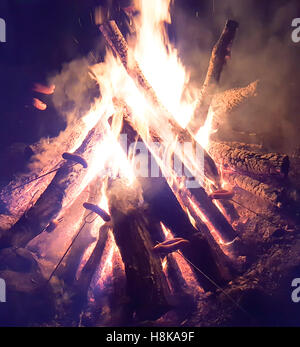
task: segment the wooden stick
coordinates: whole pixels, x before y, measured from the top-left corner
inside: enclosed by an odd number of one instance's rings
[[[194,134],[196,134],[201,126],[203,125],[206,119],[213,97],[217,90],[217,86],[219,82],[222,70],[226,62],[226,60],[230,55],[230,49],[236,33],[236,31],[239,25],[236,21],[228,20],[225,25],[225,27],[218,41],[213,48],[205,80],[203,86],[201,90],[200,97],[195,112],[188,125],[188,129]]]

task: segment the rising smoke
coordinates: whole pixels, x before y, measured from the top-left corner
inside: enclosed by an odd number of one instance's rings
[[[223,72],[220,89],[224,90],[229,88],[243,86],[258,79],[261,81],[261,89],[257,98],[250,102],[237,113],[233,115],[229,126],[235,130],[257,134],[256,141],[261,141],[270,149],[282,151],[291,151],[300,145],[299,138],[300,123],[298,119],[300,115],[299,92],[298,84],[300,79],[299,61],[300,57],[300,45],[294,44],[291,38],[292,30],[291,23],[294,18],[300,17],[300,5],[298,1],[261,1],[249,0],[199,1],[197,6],[194,1],[175,1],[173,16],[176,24],[177,44],[185,65],[191,69],[194,82],[201,85],[205,76],[211,49],[218,38],[227,18],[236,20],[241,24],[232,49],[232,57]],[[195,6],[191,11],[191,5]],[[235,136],[232,132],[231,136]]]

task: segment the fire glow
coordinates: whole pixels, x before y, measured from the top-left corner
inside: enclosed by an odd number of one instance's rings
[[[203,125],[195,126],[193,122],[205,90],[204,85],[199,89],[191,84],[189,73],[182,64],[177,51],[170,43],[166,30],[166,23],[171,23],[170,0],[141,1],[137,0],[135,4],[135,14],[131,19],[135,30],[125,40],[115,21],[106,19],[104,10],[96,9],[95,20],[106,41],[107,47],[104,61],[90,67],[90,75],[99,87],[101,96],[95,101],[90,110],[76,125],[81,133],[71,153],[63,153],[67,173],[58,171],[57,184],[67,190],[61,201],[61,208],[56,218],[64,221],[54,232],[50,258],[58,258],[49,278],[49,283],[61,263],[68,269],[68,258],[63,262],[65,255],[71,258],[69,269],[76,267],[76,287],[83,287],[91,304],[96,302],[99,292],[104,302],[112,294],[113,288],[126,280],[128,297],[133,308],[132,317],[155,320],[171,310],[171,300],[182,295],[192,301],[211,289],[211,283],[203,282],[203,275],[200,270],[202,259],[208,257],[213,271],[220,272],[211,257],[210,248],[223,250],[223,255],[233,259],[231,255],[237,235],[229,221],[221,204],[210,198],[209,194],[223,187],[224,182],[214,161],[207,152],[213,128],[214,110],[208,107]],[[157,178],[160,172],[178,203],[176,206],[179,216],[183,209],[186,230],[177,230],[174,224],[170,229],[151,212],[143,192],[144,186],[139,177],[151,177],[141,174],[144,169],[149,170],[149,165]],[[66,234],[62,233],[68,219],[72,219],[72,213],[82,207],[87,208]],[[56,241],[62,239],[66,250],[62,259]],[[46,257],[47,250],[39,244],[39,253]],[[205,97],[210,100],[215,91],[210,90]],[[227,35],[230,24],[226,24],[222,35]],[[72,248],[78,236],[80,241]],[[199,246],[201,257],[196,253]],[[64,183],[70,175],[71,180]]]
[[[92,110],[84,119],[86,127],[90,129],[100,124],[105,130],[102,140],[96,144],[97,148],[85,179],[82,185],[82,189],[96,176],[103,174],[103,169],[108,166],[113,175],[120,175],[128,180],[128,184],[133,184],[134,180],[133,166],[137,164],[134,159],[130,162],[121,148],[118,141],[122,125],[122,109],[116,108],[116,100],[120,100],[130,111],[132,122],[154,156],[165,176],[174,187],[173,192],[180,192],[184,183],[176,177],[176,173],[171,171],[168,166],[170,162],[178,143],[177,135],[173,133],[168,125],[168,121],[174,121],[184,129],[188,124],[195,110],[199,91],[189,83],[190,76],[179,59],[177,50],[170,43],[166,31],[165,23],[171,23],[170,8],[170,0],[141,1],[137,0],[134,6],[140,14],[132,19],[136,30],[136,38],[128,38],[128,47],[129,65],[137,61],[146,78],[149,82],[166,112],[161,112],[156,105],[152,104],[146,99],[144,94],[127,73],[120,59],[115,57],[111,50],[107,50],[104,62],[93,66],[91,70],[91,76],[95,78],[100,87],[101,97],[95,104]],[[197,142],[205,148],[208,146],[212,123],[213,113],[210,109],[207,120],[196,135]],[[164,141],[165,152],[161,155],[162,149],[157,152],[149,139],[150,129],[154,129]],[[107,276],[115,246],[113,241],[107,252],[107,260],[103,266],[101,284]],[[202,221],[207,224],[214,235],[214,229],[201,211],[191,202],[191,207]],[[95,16],[100,25],[103,20],[103,15],[100,8]],[[192,223],[196,227],[195,219],[189,212],[189,208],[184,208]],[[84,261],[93,250],[93,244],[86,253]],[[113,118],[111,127],[108,126],[108,119]],[[192,155],[182,154],[187,158]],[[180,196],[175,194],[181,203]],[[166,157],[170,160],[160,160]],[[204,169],[198,167],[195,171]],[[177,256],[176,260],[182,262]],[[211,182],[208,177],[206,182]]]

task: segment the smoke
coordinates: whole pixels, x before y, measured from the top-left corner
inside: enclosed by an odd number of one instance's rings
[[[289,152],[299,145],[298,135],[300,128],[298,120],[300,113],[299,93],[297,86],[300,80],[299,57],[300,45],[293,43],[291,38],[292,30],[291,23],[294,18],[300,17],[300,6],[298,1],[276,1],[234,0],[214,1],[214,8],[206,1],[206,6],[201,2],[191,10],[193,1],[188,1],[184,4],[180,0],[175,2],[174,15],[177,37],[177,45],[184,63],[191,71],[193,82],[201,86],[205,75],[211,50],[218,38],[227,19],[233,19],[238,21],[240,25],[232,50],[232,57],[223,72],[220,84],[222,90],[246,85],[250,82],[258,79],[262,82],[258,97],[248,103],[232,116],[229,126],[235,130],[257,134],[257,141],[261,140],[269,149]],[[232,140],[234,140],[235,133],[231,132]]]
[[[69,122],[82,117],[87,113],[93,103],[94,99],[99,96],[99,89],[96,84],[94,79],[91,78],[89,74],[89,69],[91,65],[91,61],[87,56],[73,61],[69,63],[64,64],[61,72],[50,79],[50,83],[56,86],[52,101],[54,106],[58,112],[62,114],[66,119]]]
[[[37,154],[31,158],[29,165],[29,175],[32,170],[39,170],[44,167],[48,167],[52,162],[52,165],[57,163],[57,158],[61,157],[61,153],[74,147],[75,144],[79,145],[77,138],[83,140],[82,135],[88,131],[83,128],[83,124],[80,123],[80,119],[87,114],[92,107],[96,99],[99,98],[99,87],[89,73],[89,69],[91,65],[91,58],[88,56],[64,64],[60,72],[49,78],[49,84],[54,84],[56,88],[51,100],[52,105],[61,116],[63,116],[66,122],[66,127],[62,129],[57,137],[53,138],[42,138],[32,147]]]

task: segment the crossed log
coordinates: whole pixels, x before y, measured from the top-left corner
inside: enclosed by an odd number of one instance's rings
[[[141,88],[146,98],[155,108],[170,124],[174,135],[179,137],[179,142],[187,142],[191,143],[195,146],[201,147],[187,130],[183,129],[174,121],[172,116],[162,105],[158,99],[153,89],[144,76],[138,64],[131,55],[125,39],[114,21],[110,21],[100,25],[100,29],[109,45],[120,59],[124,67],[137,86]],[[199,202],[194,204],[191,198],[186,198],[189,193],[187,189],[183,190],[174,186],[173,189],[177,198],[183,200],[178,196],[181,195],[190,208],[189,210],[199,222],[198,224],[203,224],[199,217],[198,209],[207,216],[209,224],[213,226],[221,240],[228,244],[234,241],[237,236],[234,230],[214,204],[208,198],[203,188],[201,192],[203,202]],[[213,160],[205,150],[201,148],[204,155],[204,175],[213,181],[217,186],[221,183],[217,168]],[[218,57],[218,50],[214,52],[214,57],[210,65],[209,80],[214,76],[218,80],[223,64]],[[150,145],[158,140],[164,145],[164,141],[154,128],[150,128],[150,139],[142,136],[144,142],[153,154],[159,157],[159,153],[153,153],[155,149]],[[182,157],[180,153],[176,153],[193,175],[199,179],[199,168],[195,166],[191,159],[186,156]],[[138,132],[133,118],[129,112],[127,119],[133,128]],[[227,39],[220,39],[220,46],[227,45],[232,41]],[[227,29],[223,32],[221,37],[229,35]],[[226,28],[231,28],[231,24],[226,23]],[[218,67],[212,68],[215,64],[219,64]],[[232,28],[237,26],[234,24]],[[173,180],[171,184],[175,184]],[[167,172],[166,176],[169,176]]]

